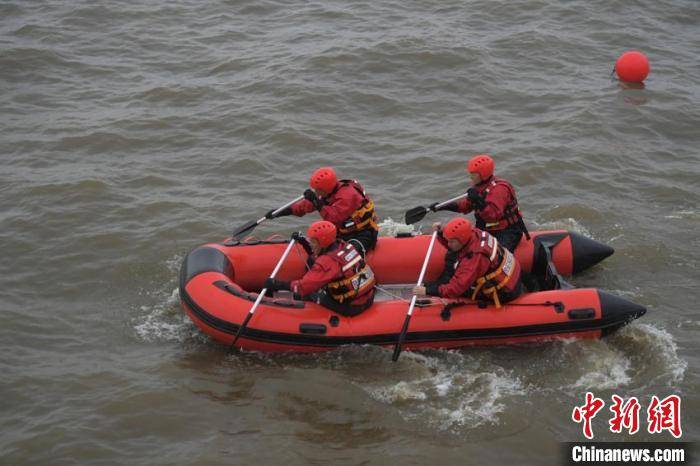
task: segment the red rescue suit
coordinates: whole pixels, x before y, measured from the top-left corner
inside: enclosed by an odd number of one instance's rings
[[[485,206],[481,209],[474,212],[477,228],[485,230],[489,233],[503,230],[513,225],[519,225],[522,218],[519,208],[514,187],[507,181],[497,177],[493,176],[474,187],[476,191],[484,197],[485,202]],[[468,198],[464,198],[457,201],[457,211],[466,214],[474,210],[474,207]]]
[[[373,272],[353,245],[340,240],[329,247],[317,258],[308,272],[301,279],[290,282],[290,288],[292,292],[302,297],[306,297],[322,289],[325,295],[349,310],[360,311],[369,307],[373,302],[375,291],[375,280]],[[338,310],[333,305],[332,310]],[[348,315],[353,315],[360,312],[355,312]]]
[[[322,199],[326,203],[321,208],[319,212],[323,220],[329,221],[335,225],[338,230],[339,235],[345,235],[355,232],[367,230],[378,231],[377,221],[373,201],[366,195],[362,186],[354,180],[340,180],[332,192]],[[306,199],[302,199],[291,206],[292,214],[300,217],[317,209],[312,202]]]
[[[498,244],[497,240],[487,232],[474,228],[469,240],[457,254],[457,260],[454,265],[454,272],[448,283],[441,285],[432,284],[427,287],[427,294],[450,298],[469,296],[472,300],[483,299],[495,302],[497,306],[514,298],[521,293],[521,271],[520,264],[512,253]],[[447,240],[440,234],[437,238],[447,248]],[[475,290],[469,290],[473,285]]]

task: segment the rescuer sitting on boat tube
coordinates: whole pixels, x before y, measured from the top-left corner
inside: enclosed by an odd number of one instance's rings
[[[375,293],[375,281],[374,274],[352,243],[337,238],[337,229],[333,223],[323,220],[311,224],[307,231],[308,241],[297,233],[292,235],[311,255],[315,259],[311,267],[301,279],[290,282],[268,278],[264,286],[269,290],[289,290],[302,299],[315,301],[333,311],[345,316],[356,316],[372,305]]]
[[[317,169],[310,177],[310,188],[304,192],[304,198],[278,214],[276,217],[290,215],[301,216],[317,210],[323,219],[332,223],[336,226],[339,237],[344,240],[353,244],[363,256],[375,247],[378,234],[377,217],[372,199],[367,196],[363,187],[355,180],[338,179],[332,167],[324,167]],[[273,209],[265,216],[271,219]]]
[[[518,204],[515,189],[509,182],[504,179],[494,176],[494,160],[488,155],[482,154],[475,156],[469,160],[466,170],[471,178],[472,186],[468,190],[468,197],[458,200],[439,209],[435,209],[436,204],[430,205],[431,210],[448,210],[466,214],[474,211],[476,227],[489,233],[497,239],[502,246],[513,252],[519,243],[523,233],[529,238]]]
[[[438,231],[438,241],[451,251],[456,253],[456,260],[454,264],[446,261],[443,273],[437,282],[414,287],[413,292],[417,295],[429,295],[447,298],[456,298],[466,296],[473,300],[486,300],[494,302],[497,307],[516,298],[523,293],[524,288],[521,282],[521,266],[513,254],[501,245],[492,235],[475,227],[465,218],[457,217],[449,221],[442,229],[440,223],[434,223],[433,228]]]

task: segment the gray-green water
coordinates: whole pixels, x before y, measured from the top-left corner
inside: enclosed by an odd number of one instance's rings
[[[700,34],[700,2],[688,1],[587,2],[522,1],[312,2],[278,1],[154,2],[30,1],[0,3],[0,367],[0,463],[7,464],[466,464],[557,464],[560,442],[582,440],[581,428],[569,419],[588,389],[609,402],[611,393],[638,397],[645,409],[651,396],[682,395],[684,440],[696,440],[700,430],[698,284],[700,177]],[[361,179],[377,203],[385,235],[399,228],[405,209],[464,191],[468,154],[492,152],[499,173],[515,183],[530,228],[571,228],[617,248],[614,256],[572,281],[578,286],[598,286],[648,307],[648,315],[609,340],[404,355],[393,365],[388,350],[358,346],[322,355],[229,355],[198,332],[181,311],[177,296],[177,267],[187,251],[198,244],[223,238],[231,229],[300,194],[313,168],[330,164],[343,176]],[[632,47],[645,51],[653,69],[644,89],[626,89],[608,77],[616,57]],[[608,412],[594,420],[596,439],[669,440],[670,434],[625,436],[607,433]],[[255,230],[261,236],[303,229],[309,218],[272,221]]]

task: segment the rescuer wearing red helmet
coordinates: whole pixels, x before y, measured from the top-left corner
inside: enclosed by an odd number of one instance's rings
[[[322,167],[313,172],[310,178],[310,188],[304,192],[304,199],[297,202],[277,215],[281,216],[290,215],[301,216],[317,210],[323,219],[333,223],[336,227],[340,238],[353,244],[363,256],[368,251],[375,247],[378,234],[378,220],[372,199],[366,195],[364,188],[355,180],[338,179],[332,167]],[[266,216],[271,219],[272,209]]]
[[[436,223],[432,226],[438,232],[438,241],[451,251],[456,253],[456,261],[452,263],[446,262],[442,276],[436,282],[414,287],[414,293],[418,295],[429,295],[447,298],[456,298],[466,296],[473,300],[486,300],[494,302],[497,307],[518,297],[524,290],[521,280],[521,267],[514,255],[500,244],[492,235],[475,227],[464,217],[455,217],[442,228],[440,223]]]
[[[312,223],[307,231],[308,241],[296,232],[292,237],[300,242],[315,260],[308,271],[301,279],[288,282],[270,278],[264,283],[267,290],[289,290],[302,299],[312,300],[342,315],[349,316],[358,315],[372,305],[375,292],[375,278],[372,270],[352,244],[337,238],[337,230],[334,224],[328,221],[323,220]]]
[[[466,169],[470,176],[472,185],[467,191],[468,196],[445,206],[437,210],[448,210],[466,214],[474,211],[476,227],[489,233],[497,239],[502,246],[514,253],[523,233],[530,239],[525,226],[520,212],[514,187],[506,180],[494,176],[494,161],[489,155],[481,154],[473,157],[469,160]],[[435,212],[435,203],[429,207]]]

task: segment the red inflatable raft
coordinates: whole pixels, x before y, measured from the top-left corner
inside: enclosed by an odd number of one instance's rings
[[[419,300],[406,336],[404,349],[435,348],[453,348],[474,345],[497,345],[565,338],[596,338],[606,335],[645,313],[645,308],[621,298],[597,289],[574,289],[562,279],[558,272],[569,275],[588,268],[611,254],[612,248],[575,233],[564,231],[533,232],[531,241],[522,240],[515,253],[525,270],[531,271],[537,279],[539,291],[528,293],[499,309],[483,303],[428,298]],[[230,344],[267,278],[284,252],[288,240],[215,243],[207,244],[190,251],[181,266],[179,290],[183,307],[196,325],[214,339],[224,344]],[[374,305],[360,315],[352,318],[341,316],[313,302],[296,301],[290,298],[264,298],[236,344],[245,349],[263,351],[322,351],[349,344],[373,344],[392,347],[397,341],[409,304],[407,299],[383,299],[384,292],[378,290]],[[414,283],[418,276],[430,239],[429,235],[400,237],[380,237],[376,249],[368,254],[367,259],[374,271],[379,287]],[[306,253],[295,245],[276,277],[289,280],[302,276],[305,270]],[[441,271],[445,249],[436,243],[428,265],[426,281],[435,279]]]

